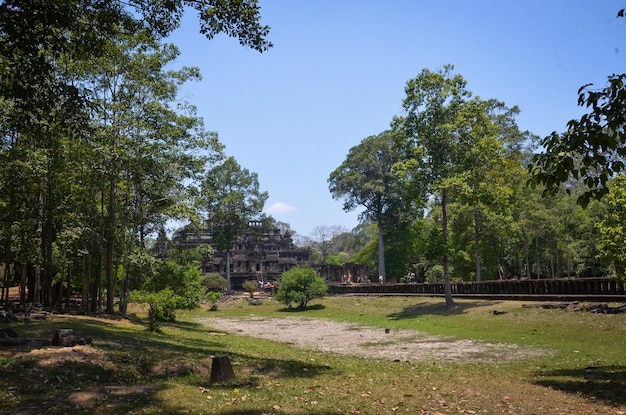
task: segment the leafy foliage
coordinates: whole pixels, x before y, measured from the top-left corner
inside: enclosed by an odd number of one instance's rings
[[[621,175],[611,180],[609,187],[610,191],[606,197],[607,210],[605,215],[597,225],[600,235],[600,257],[612,265],[613,269],[613,275],[623,281],[626,277],[626,176]]]
[[[222,274],[216,273],[209,273],[203,276],[202,285],[209,291],[215,291],[213,292],[221,291],[227,287],[227,282],[225,278],[220,275]]]
[[[327,292],[328,288],[324,280],[318,276],[314,269],[303,267],[295,267],[283,273],[279,282],[276,297],[277,300],[291,308],[294,302],[299,309],[305,309],[311,300],[317,298],[323,298]]]
[[[201,194],[199,200],[199,206],[207,213],[209,221],[213,229],[213,234],[219,250],[226,251],[231,249],[231,244],[247,225],[248,221],[261,213],[269,194],[260,190],[257,174],[241,167],[233,157],[228,158],[205,173],[201,186]]]
[[[254,297],[254,292],[258,290],[258,282],[253,280],[247,280],[243,282],[242,287],[245,291],[249,293],[251,299],[252,298]]]
[[[189,255],[190,250],[186,250],[172,256],[173,258],[160,262],[158,269],[146,278],[140,289],[131,292],[129,301],[142,304],[147,304],[149,308],[149,330],[157,330],[161,321],[174,321],[176,309],[193,309],[199,306],[201,298],[205,295],[206,289],[203,285],[203,281],[199,266],[199,261],[192,259],[200,255],[197,253]]]
[[[262,52],[273,46],[266,38],[270,28],[260,24],[260,9],[256,0],[230,1],[83,0],[29,1],[6,0],[0,3],[0,183],[0,244],[8,251],[2,253],[8,270],[19,262],[25,267],[21,290],[24,295],[26,283],[35,287],[31,300],[50,306],[58,302],[52,286],[58,271],[62,270],[69,303],[71,287],[82,286],[84,308],[91,297],[91,310],[95,312],[101,307],[102,271],[106,274],[107,312],[113,312],[114,295],[121,291],[122,298],[140,276],[131,274],[132,250],[145,247],[145,237],[163,227],[170,218],[178,219],[198,216],[190,207],[187,183],[214,161],[214,150],[221,151],[216,134],[206,132],[193,107],[177,100],[178,87],[188,80],[200,78],[197,68],[171,69],[170,64],[179,54],[174,46],[161,44],[164,38],[178,27],[185,10],[198,12],[201,33],[210,39],[221,33],[237,38],[241,44]],[[114,269],[118,263],[125,272],[118,281]],[[84,282],[76,279],[84,267]]]
[[[161,322],[175,321],[175,311],[182,298],[175,294],[171,288],[166,288],[157,292],[153,292],[142,290],[133,291],[128,299],[131,302],[148,305],[148,326],[150,331],[154,331],[159,330],[161,326]]]
[[[230,292],[230,252],[234,242],[247,226],[250,220],[260,215],[268,197],[268,193],[260,190],[257,174],[241,167],[233,157],[228,157],[221,163],[207,171],[201,182],[199,196],[196,202],[202,211],[206,212],[217,249],[226,253],[226,260],[227,288]]]
[[[206,294],[207,299],[211,305],[210,307],[210,311],[217,311],[218,307],[218,303],[219,301],[222,297],[222,293],[220,292],[211,291]]]
[[[586,207],[591,199],[600,199],[608,193],[608,183],[611,177],[623,171],[625,167],[624,160],[626,153],[626,120],[623,115],[626,110],[626,74],[608,76],[608,86],[598,90],[590,90],[591,84],[583,86],[579,91],[578,105],[588,107],[591,111],[577,120],[572,120],[567,123],[568,130],[560,135],[554,132],[539,142],[544,151],[534,156],[529,169],[531,174],[530,185],[545,185],[544,195],[554,194],[572,179],[582,181],[587,188],[578,198],[580,204]]]
[[[344,200],[343,210],[351,211],[360,206],[365,210],[359,215],[363,219],[371,221],[378,225],[378,274],[386,278],[385,259],[384,227],[412,220],[418,215],[423,201],[420,199],[404,197],[402,182],[393,170],[394,166],[401,162],[403,154],[397,143],[399,139],[396,135],[401,134],[401,130],[391,130],[364,139],[358,145],[351,148],[344,162],[330,174],[328,181],[330,191],[334,198]]]

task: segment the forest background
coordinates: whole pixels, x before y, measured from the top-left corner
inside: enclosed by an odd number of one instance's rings
[[[112,312],[115,295],[121,295],[123,305],[131,289],[176,290],[181,298],[198,283],[197,262],[212,252],[173,253],[168,262],[158,262],[151,253],[152,242],[171,220],[199,229],[209,223],[225,251],[250,218],[289,231],[289,226],[261,213],[268,194],[262,191],[257,176],[226,155],[216,133],[207,130],[192,104],[179,100],[179,87],[200,76],[198,68],[171,69],[179,50],[163,40],[179,23],[186,6],[200,14],[200,31],[210,39],[220,32],[238,38],[241,44],[263,53],[272,47],[256,2],[176,1],[172,2],[67,0],[24,2],[6,1],[0,5],[0,178],[0,254],[3,259],[3,300],[7,286],[19,283],[22,302],[28,300],[50,306],[80,290],[85,305],[96,311],[105,300],[107,312]],[[519,277],[536,278],[571,276],[624,275],[624,182],[618,175],[623,167],[624,119],[614,115],[624,114],[624,75],[609,77],[606,89],[581,89],[580,105],[588,105],[591,114],[571,123],[569,131],[544,138],[519,129],[514,119],[520,110],[493,99],[483,100],[473,96],[451,64],[439,70],[424,69],[417,77],[407,81],[403,112],[390,121],[390,129],[367,138],[350,150],[344,163],[328,175],[329,190],[349,211],[360,205],[365,208],[361,224],[352,230],[320,225],[309,237],[296,237],[297,244],[314,252],[314,264],[364,263],[391,281],[399,281],[411,271],[421,280],[457,279],[472,280]]]

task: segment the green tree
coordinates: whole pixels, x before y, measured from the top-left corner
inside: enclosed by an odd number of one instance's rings
[[[276,299],[290,308],[295,303],[299,309],[305,309],[311,300],[317,298],[323,298],[327,292],[328,288],[323,279],[319,277],[314,269],[302,267],[295,267],[283,273],[278,284],[278,289],[276,293]]]
[[[207,171],[201,183],[199,199],[200,208],[206,213],[209,226],[212,231],[217,250],[226,254],[227,291],[231,291],[230,272],[230,254],[237,237],[242,233],[251,219],[261,214],[264,204],[268,197],[267,193],[260,190],[257,174],[241,168],[233,157],[229,157],[222,163]]]
[[[129,253],[136,241],[132,233],[139,235],[139,244],[152,227],[165,220],[164,210],[172,210],[174,197],[166,191],[154,192],[150,185],[168,183],[169,176],[149,167],[149,162],[160,159],[153,150],[137,159],[142,161],[127,164],[141,169],[120,168],[130,157],[119,159],[120,153],[104,151],[104,142],[93,139],[115,135],[91,130],[97,122],[93,115],[101,109],[98,94],[103,89],[93,88],[98,73],[101,86],[115,57],[118,65],[111,73],[119,75],[124,65],[118,50],[128,51],[128,39],[142,39],[147,50],[152,47],[150,41],[159,41],[177,27],[186,7],[199,13],[200,29],[209,39],[221,32],[238,38],[241,44],[262,52],[272,46],[265,38],[269,28],[260,24],[259,8],[255,0],[233,1],[209,0],[200,2],[183,0],[164,3],[155,1],[37,0],[26,2],[10,0],[0,3],[0,113],[2,129],[2,159],[7,161],[5,173],[16,179],[12,169],[17,167],[26,175],[21,182],[6,179],[8,200],[1,203],[12,214],[2,217],[2,235],[3,257],[9,271],[19,259],[24,275],[30,262],[35,268],[33,298],[50,307],[55,297],[52,286],[59,267],[63,267],[69,294],[75,262],[83,258],[83,298],[88,298],[92,262],[97,268],[92,299],[99,302],[102,242],[106,241],[107,311],[112,311],[112,297],[115,291],[113,269],[128,261]],[[134,139],[152,121],[158,119],[157,126],[150,126],[153,139],[179,136],[167,130],[168,126],[181,127],[181,118],[172,124],[164,120],[163,106],[155,105],[150,112],[145,105],[134,113],[145,125],[133,127]],[[137,68],[154,70],[154,60],[144,53],[145,65],[125,68],[125,80],[142,76]],[[178,155],[192,155],[195,149],[181,146]],[[153,175],[165,180],[130,180]],[[181,166],[170,159],[158,165]],[[17,230],[20,243],[10,243]],[[114,163],[100,163],[108,155]],[[147,147],[138,145],[130,149],[142,151]],[[52,255],[59,250],[60,264]],[[104,177],[110,184],[104,193]],[[117,253],[116,243],[126,254]],[[139,55],[139,47],[135,47],[133,56]],[[133,187],[119,186],[133,182]],[[133,199],[135,210],[129,209]],[[121,129],[123,123],[115,121]]]
[[[344,211],[351,211],[361,206],[365,209],[360,215],[361,220],[370,220],[378,226],[378,272],[386,281],[384,227],[405,220],[413,220],[417,212],[415,201],[410,201],[403,197],[403,192],[393,168],[401,159],[402,154],[396,145],[397,139],[394,131],[386,131],[378,135],[367,137],[359,144],[351,148],[344,162],[330,174],[328,181],[331,194],[336,199],[344,199]]]
[[[620,175],[611,180],[608,186],[610,191],[604,199],[607,209],[605,216],[596,224],[600,234],[599,257],[611,265],[613,275],[622,281],[626,278],[626,211],[623,206],[626,206],[626,176]]]
[[[202,244],[197,248],[202,258],[202,267],[201,265],[202,272],[206,272],[206,268],[207,268],[209,263],[213,260],[214,252],[214,250],[212,246],[208,244]]]
[[[504,249],[509,244],[512,233],[512,198],[516,189],[522,184],[519,178],[524,176],[523,159],[531,134],[519,130],[514,117],[520,112],[517,108],[507,108],[503,103],[493,100],[485,101],[475,101],[467,107],[468,112],[474,112],[474,120],[468,142],[472,143],[465,151],[466,172],[460,174],[458,183],[451,191],[453,201],[450,205],[451,242],[453,246],[455,268],[466,280],[472,274],[476,281],[481,281],[484,272],[488,277],[505,274],[502,262]]]
[[[206,292],[200,270],[201,255],[195,250],[172,250],[170,258],[165,261],[160,261],[149,255],[136,255],[135,263],[142,266],[145,276],[141,285],[130,293],[129,301],[149,305],[149,325],[151,330],[158,329],[160,322],[174,321],[176,309],[193,309],[198,307],[202,298]]]
[[[350,257],[348,253],[344,252],[340,252],[335,254],[329,255],[324,263],[324,264],[342,266],[348,262],[349,262]]]
[[[199,78],[198,68],[184,68],[177,71],[165,68],[178,57],[179,51],[172,45],[162,45],[147,35],[127,37],[120,34],[119,41],[106,57],[100,58],[91,82],[93,93],[91,100],[96,108],[93,121],[96,140],[93,146],[95,171],[99,176],[102,211],[103,234],[105,241],[105,267],[107,287],[107,312],[111,313],[117,288],[114,273],[116,261],[126,262],[126,256],[136,245],[145,247],[145,236],[163,227],[172,210],[186,198],[184,182],[200,174],[206,162],[219,158],[221,148],[216,135],[204,132],[202,122],[191,109],[180,105],[176,108],[171,107],[176,98],[179,85]],[[190,149],[203,156],[197,156]],[[128,285],[124,279],[123,288]]]
[[[128,301],[140,304],[146,304],[148,307],[148,327],[150,331],[157,331],[161,328],[161,323],[165,321],[173,321],[175,317],[175,311],[179,298],[171,289],[167,288],[158,292],[142,291],[132,291]]]
[[[442,259],[446,299],[447,306],[453,305],[450,281],[449,259],[451,254],[449,240],[448,207],[452,191],[467,184],[465,176],[470,169],[477,166],[472,164],[473,160],[467,156],[467,152],[477,150],[482,146],[481,140],[485,137],[480,131],[489,129],[490,121],[485,115],[485,103],[478,99],[471,99],[471,92],[466,89],[466,82],[461,75],[452,75],[453,65],[446,65],[442,71],[435,72],[425,69],[415,78],[408,81],[405,88],[406,96],[403,102],[405,115],[396,119],[394,123],[402,127],[409,138],[408,143],[409,154],[413,164],[410,169],[404,168],[405,171],[418,171],[414,175],[430,195],[437,196],[437,201],[441,211],[441,225],[443,242],[445,246]]]

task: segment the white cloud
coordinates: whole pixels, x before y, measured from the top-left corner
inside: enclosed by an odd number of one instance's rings
[[[271,205],[271,206],[266,209],[266,212],[270,214],[282,214],[297,211],[298,209],[286,203],[280,202],[278,202]]]

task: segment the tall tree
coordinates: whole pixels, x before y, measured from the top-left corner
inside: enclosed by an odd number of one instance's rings
[[[360,206],[365,209],[360,215],[361,220],[369,220],[376,224],[378,229],[378,267],[379,275],[383,277],[383,282],[386,282],[385,255],[385,248],[383,230],[386,223],[396,223],[408,217],[413,221],[416,210],[412,208],[417,204],[413,203],[407,204],[395,173],[392,169],[401,159],[401,153],[396,145],[397,139],[393,131],[386,131],[378,135],[365,138],[360,144],[351,148],[344,162],[330,174],[328,181],[331,194],[336,199],[344,199],[343,209],[348,212],[353,210]]]
[[[120,170],[119,153],[99,152],[116,162],[105,166],[109,184],[106,196],[96,210],[106,215],[108,233],[99,236],[92,226],[85,226],[84,220],[94,214],[73,216],[71,229],[63,216],[75,213],[77,204],[89,199],[84,187],[89,180],[71,172],[78,158],[72,155],[75,150],[96,150],[81,143],[104,135],[101,128],[95,135],[89,129],[97,102],[93,100],[91,79],[85,78],[86,69],[116,56],[117,46],[135,35],[160,40],[177,27],[186,8],[197,11],[200,23],[200,31],[210,39],[220,33],[237,38],[241,44],[262,52],[272,46],[266,39],[269,28],[260,24],[260,10],[256,0],[177,0],[165,2],[150,0],[110,1],[90,0],[28,1],[8,0],[0,3],[0,107],[3,139],[13,143],[2,147],[4,156],[10,158],[13,167],[26,160],[37,161],[21,171],[33,174],[20,185],[32,184],[26,193],[35,198],[36,204],[20,198],[16,182],[9,186],[9,210],[13,216],[25,211],[13,208],[19,206],[36,206],[35,211],[21,217],[37,222],[34,226],[21,220],[21,229],[31,229],[30,235],[22,234],[22,259],[34,262],[36,279],[42,274],[43,295],[38,294],[39,280],[33,284],[37,302],[41,298],[46,306],[53,305],[52,283],[56,273],[54,257],[55,241],[62,242],[70,253],[69,240],[57,238],[60,231],[65,236],[75,238],[77,230],[90,235],[91,242],[98,246],[101,239],[106,236],[108,270],[112,270],[116,224],[119,218],[115,202],[120,196],[118,183],[126,178],[111,173]],[[10,242],[9,217],[3,217],[2,246],[19,246]],[[27,242],[39,239],[35,255],[25,255]],[[143,191],[135,192],[136,207],[147,201],[145,187]],[[15,259],[12,250],[3,251],[3,258],[10,268]],[[170,197],[151,199],[150,207],[163,205],[159,200],[170,201]],[[164,123],[158,126],[161,133],[167,134]],[[151,117],[149,113],[136,113],[137,117]],[[110,312],[112,301],[108,297],[107,305]],[[143,233],[146,227],[142,225],[137,231]],[[71,248],[77,254],[85,250]],[[154,118],[143,118],[146,124]],[[109,283],[109,296],[114,291]],[[112,140],[116,134],[107,134]],[[38,230],[33,238],[32,229]]]
[[[490,103],[476,98],[466,88],[466,82],[461,75],[451,73],[455,67],[447,64],[441,71],[435,72],[425,69],[415,78],[408,81],[405,88],[406,96],[403,102],[405,114],[393,121],[407,133],[409,157],[413,164],[412,170],[417,171],[414,175],[430,195],[435,197],[441,210],[441,229],[444,246],[442,255],[446,300],[448,307],[453,305],[451,289],[449,264],[450,256],[448,206],[454,193],[460,189],[467,188],[476,190],[483,178],[474,176],[484,176],[483,165],[497,154],[500,144],[497,139],[497,131],[488,112]]]
[[[231,290],[230,254],[236,239],[248,225],[249,221],[261,214],[269,194],[260,190],[258,175],[240,166],[233,157],[228,157],[223,163],[219,164],[207,171],[201,183],[199,199],[200,209],[206,212],[208,224],[213,233],[213,239],[216,243],[218,251],[226,253],[227,291]]]

